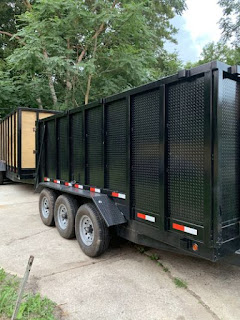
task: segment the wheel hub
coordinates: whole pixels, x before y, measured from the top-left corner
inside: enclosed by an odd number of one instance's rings
[[[94,232],[93,223],[91,219],[87,216],[85,215],[81,217],[79,228],[81,238],[83,242],[86,246],[91,246],[94,240]]]
[[[49,212],[50,214],[49,207],[49,203],[47,197],[43,197],[41,204],[41,209],[43,217],[46,219],[49,217]]]
[[[58,211],[57,214],[59,227],[64,230],[67,228],[68,222],[68,215],[66,206],[63,204],[62,204],[58,207]]]

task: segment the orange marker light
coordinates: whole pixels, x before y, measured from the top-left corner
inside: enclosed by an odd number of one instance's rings
[[[198,244],[194,243],[192,247],[193,251],[196,251],[194,252],[198,251]]]

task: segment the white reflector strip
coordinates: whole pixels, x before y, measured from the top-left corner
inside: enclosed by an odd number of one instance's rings
[[[155,217],[149,216],[150,215],[145,215],[145,220],[152,222],[155,222]]]
[[[125,199],[126,199],[126,195],[124,194],[119,193],[118,196],[118,198]]]
[[[198,231],[195,229],[188,227],[184,226],[184,232],[194,235],[197,235]]]
[[[137,217],[141,219],[146,220],[151,222],[155,222],[156,218],[155,220],[155,217],[143,214],[144,213],[137,213]]]
[[[193,228],[187,227],[183,225],[180,225],[176,223],[173,223],[172,225],[173,229],[175,229],[179,231],[180,231],[194,235],[197,235],[198,234],[198,230]]]
[[[101,193],[101,190],[97,188],[95,188],[95,192],[100,193]]]
[[[50,182],[50,178],[44,178],[45,183],[46,182]]]
[[[83,186],[81,185],[77,185],[76,183],[75,188],[82,189],[83,189]]]
[[[60,180],[54,180],[54,183],[60,184]]]

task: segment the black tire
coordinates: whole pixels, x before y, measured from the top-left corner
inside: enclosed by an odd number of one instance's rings
[[[40,216],[44,224],[48,226],[54,226],[54,207],[56,200],[57,196],[55,192],[53,190],[45,188],[45,189],[42,190],[39,197],[39,210]],[[44,200],[45,202],[45,209],[48,209],[48,215],[46,210],[45,212],[44,210]]]
[[[109,230],[104,220],[94,204],[91,203],[82,205],[78,210],[75,221],[75,229],[76,237],[80,246],[82,250],[87,256],[92,257],[97,257],[104,253],[107,249],[109,245]],[[92,242],[86,245],[86,238],[84,242],[83,236],[80,231],[82,223],[84,222],[84,219],[88,219],[86,217],[90,218],[89,221],[89,225],[88,230],[85,237],[93,231],[94,231],[94,236]]]
[[[0,185],[3,185],[4,181],[4,172],[0,171]]]
[[[72,197],[68,195],[62,195],[57,198],[54,209],[54,216],[55,224],[57,228],[59,233],[63,238],[70,239],[74,237],[75,237],[75,218],[78,207],[78,204],[76,200]],[[67,216],[64,219],[63,215]]]

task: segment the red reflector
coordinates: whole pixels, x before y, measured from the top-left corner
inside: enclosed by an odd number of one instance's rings
[[[141,219],[144,219],[145,221],[146,217],[145,214],[139,213],[137,213],[137,217]]]
[[[114,197],[118,197],[120,195],[118,193],[114,192],[112,192],[112,196]]]
[[[180,224],[173,223],[172,227],[174,227],[172,228],[180,231],[183,231],[184,233],[184,226],[182,225],[178,225]]]
[[[95,188],[90,188],[90,191],[95,192]]]
[[[78,188],[78,184],[75,184],[74,187],[77,188]]]
[[[57,180],[54,180],[54,183],[57,183]]]
[[[65,182],[65,186],[72,186],[72,184],[67,182]]]

